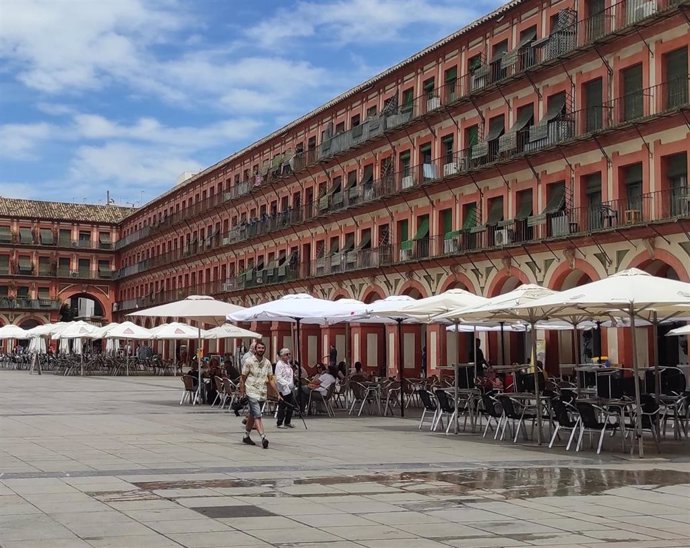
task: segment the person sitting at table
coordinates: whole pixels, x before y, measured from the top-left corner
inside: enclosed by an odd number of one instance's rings
[[[301,390],[303,394],[302,403],[303,407],[308,403],[310,394],[312,390],[317,391],[324,397],[328,394],[329,387],[336,382],[337,370],[335,367],[329,367],[327,371],[324,372],[316,378],[310,381],[306,386],[302,386]]]
[[[197,363],[195,359],[191,364],[190,369],[186,374],[192,377],[195,388],[198,384],[199,376],[198,363]]]
[[[236,385],[239,380],[240,374],[239,370],[235,366],[232,359],[224,363],[226,376]]]
[[[344,361],[340,361],[337,367],[337,375],[338,379],[342,381],[346,378],[347,374],[347,369],[346,362]]]
[[[359,375],[363,375],[362,366],[362,362],[358,361],[354,363],[354,368],[350,370],[350,376]]]

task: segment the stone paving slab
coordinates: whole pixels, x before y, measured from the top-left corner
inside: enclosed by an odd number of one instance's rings
[[[481,548],[529,546],[665,548],[690,546],[690,445],[685,441],[669,443],[669,453],[641,461],[619,453],[568,453],[527,444],[497,443],[474,434],[447,435],[418,430],[415,419],[368,417],[353,419],[340,410],[335,418],[308,418],[309,430],[278,431],[267,419],[270,450],[242,446],[240,421],[230,413],[201,406],[178,406],[181,381],[175,378],[72,378],[0,370],[4,393],[0,407],[0,548],[123,547],[259,547],[266,546],[406,548],[445,547]],[[28,385],[35,401],[25,404]]]

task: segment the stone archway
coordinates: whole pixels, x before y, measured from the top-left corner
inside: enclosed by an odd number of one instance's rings
[[[101,299],[92,293],[86,292],[76,292],[66,296],[60,296],[63,302],[59,312],[59,321],[66,321],[83,320],[86,321],[104,321],[108,315]]]

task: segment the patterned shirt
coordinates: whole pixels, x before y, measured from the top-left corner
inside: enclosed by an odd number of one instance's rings
[[[272,365],[268,359],[264,358],[260,359],[255,355],[253,355],[244,362],[242,369],[242,374],[245,378],[245,387],[246,395],[250,398],[262,401],[267,399],[267,383],[273,379]]]

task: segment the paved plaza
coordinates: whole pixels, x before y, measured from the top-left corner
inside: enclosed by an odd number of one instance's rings
[[[483,440],[477,434],[448,435],[417,430],[415,418],[348,417],[341,410],[335,419],[308,417],[308,431],[298,422],[295,430],[279,430],[268,420],[269,450],[241,445],[241,423],[233,414],[203,407],[178,406],[181,384],[179,378],[153,377],[76,378],[0,370],[0,544],[1,548],[38,547],[252,547],[285,546],[341,548],[350,547],[467,547],[560,546],[690,547],[690,456],[686,442],[671,444],[672,452],[640,461],[627,455],[579,453]]]

